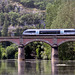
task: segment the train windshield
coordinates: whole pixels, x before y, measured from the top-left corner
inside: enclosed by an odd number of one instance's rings
[[[36,33],[36,31],[25,31],[25,33]]]

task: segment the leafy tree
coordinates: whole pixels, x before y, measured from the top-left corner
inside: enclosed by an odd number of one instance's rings
[[[16,52],[15,55],[15,59],[18,59],[18,52]]]
[[[8,20],[8,16],[9,15],[5,14],[5,18],[3,27],[2,32],[2,36],[7,36],[8,34],[8,22],[9,24]]]
[[[18,48],[15,44],[11,44],[13,45],[7,47],[6,49],[7,53],[7,58],[10,59],[14,59],[16,57],[17,59],[17,56],[15,55],[18,50]]]
[[[48,43],[43,43],[43,47],[42,45],[43,51],[41,51],[41,55],[42,59],[51,59],[51,49],[50,45],[46,44]]]
[[[25,57],[27,58],[31,58],[44,59],[51,59],[51,48],[48,44],[41,42],[32,42],[26,46],[25,47],[25,53],[26,53]]]
[[[37,14],[32,15],[34,14],[23,14],[19,19],[20,24],[24,26],[25,25],[35,24],[39,24],[39,19],[42,17],[37,15]]]
[[[4,14],[5,10],[5,4],[6,3],[2,2],[2,11]]]
[[[61,0],[58,0],[52,3],[49,3],[46,8],[46,14],[47,12],[46,17],[46,28],[51,28],[52,23],[56,17],[57,15],[58,8],[61,4]]]
[[[1,59],[6,59],[7,57],[6,50],[3,48],[1,48],[2,52],[2,56]]]
[[[2,57],[2,49],[1,51],[2,46],[0,44],[0,60]]]
[[[4,24],[4,19],[5,21],[4,16],[3,12],[2,11],[0,14],[0,26],[3,26]]]
[[[75,42],[69,41],[71,42],[68,42],[64,43],[59,46],[59,58],[62,60],[75,60]]]
[[[36,8],[43,10],[45,10],[46,7],[44,2],[42,0],[41,2],[35,3],[34,3]]]
[[[18,25],[19,24],[18,20],[19,16],[19,14],[15,12],[9,12],[9,17],[11,21],[10,22],[12,26]]]
[[[75,7],[74,8],[75,4],[75,1],[71,2],[68,2],[61,5],[57,14],[56,18],[52,23],[51,28],[75,28],[75,21],[74,17],[75,13],[75,9],[74,11]]]

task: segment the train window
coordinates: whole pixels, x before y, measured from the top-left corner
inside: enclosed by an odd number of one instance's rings
[[[37,31],[27,31],[24,33],[35,33]]]
[[[39,34],[60,34],[60,31],[40,31]]]
[[[75,30],[64,30],[64,32],[75,32]]]

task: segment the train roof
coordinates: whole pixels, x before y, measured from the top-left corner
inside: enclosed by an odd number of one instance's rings
[[[35,30],[33,31],[40,30],[75,30],[75,29],[28,29],[25,31],[32,31]]]

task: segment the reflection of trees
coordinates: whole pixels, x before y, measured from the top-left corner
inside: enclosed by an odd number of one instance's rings
[[[36,68],[35,70],[36,66],[36,62],[35,61],[31,61],[31,60],[25,63],[25,73],[32,74],[36,73]]]
[[[74,60],[64,61],[61,60],[59,63],[61,64],[65,64],[65,66],[59,66],[58,70],[58,74],[61,75],[61,74],[64,75],[62,74],[67,75],[74,75],[75,73],[75,61]]]
[[[11,62],[13,63],[9,62],[7,61],[9,60],[2,60],[0,63],[1,64],[0,71],[0,75],[12,75],[16,74],[17,75],[17,71],[16,73],[17,69],[17,67],[16,62]],[[15,72],[15,73],[14,74],[14,72]],[[15,70],[15,69],[16,69],[16,70]]]
[[[25,63],[25,74],[27,74],[31,75],[29,74],[33,75],[34,74],[38,75],[45,74],[43,75],[51,74],[51,61],[49,60],[27,60]]]

